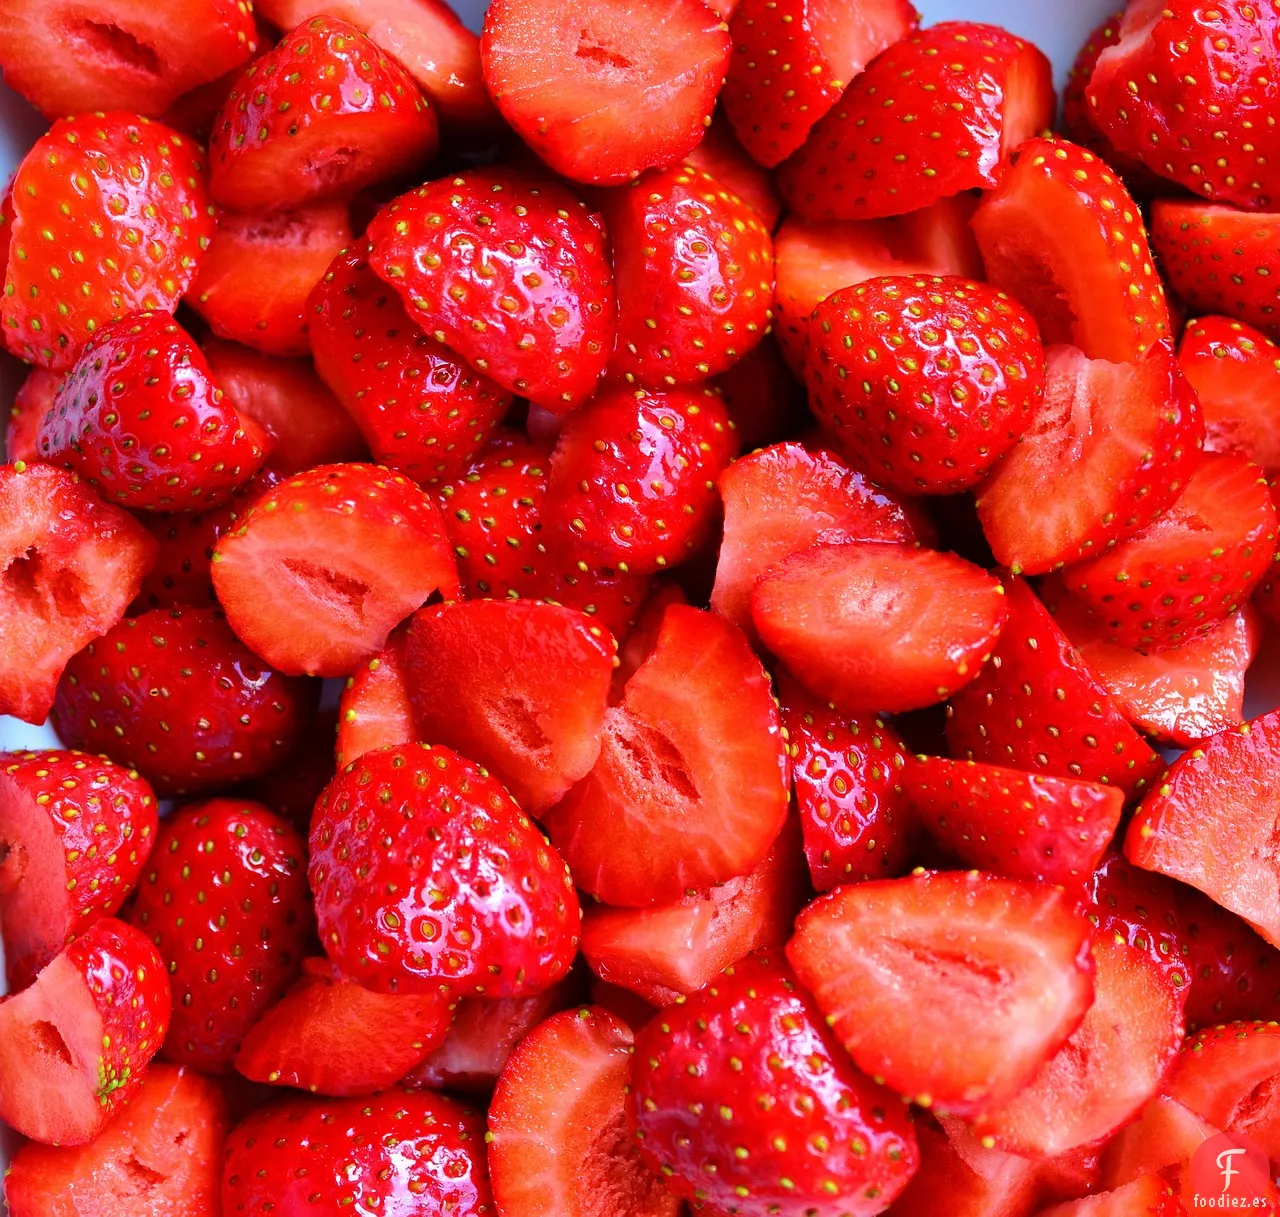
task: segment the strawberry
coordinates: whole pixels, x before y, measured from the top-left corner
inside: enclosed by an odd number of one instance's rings
[[[625,694],[625,685],[656,648],[667,608],[673,605],[688,605],[688,599],[680,585],[672,581],[654,580],[651,593],[647,596],[624,640],[618,645],[616,661],[610,681],[609,704],[620,704]]]
[[[1197,1149],[1218,1131],[1178,1101],[1161,1094],[1146,1105],[1139,1117],[1119,1132],[1106,1146],[1102,1159],[1103,1185],[1109,1189],[1117,1189],[1148,1175],[1159,1173],[1170,1183],[1175,1172],[1181,1183],[1184,1170]]]
[[[305,833],[308,829],[315,802],[336,773],[335,749],[338,721],[337,707],[324,706],[318,710],[289,753],[264,774],[237,784],[228,794],[264,805]]]
[[[166,1059],[214,1073],[229,1072],[247,1032],[297,978],[312,926],[306,882],[304,841],[293,827],[261,805],[217,797],[207,802],[186,805],[166,818],[127,920],[153,941],[165,963],[174,993],[174,1013],[164,1051]]]
[[[488,1156],[495,1203],[504,1217],[530,1217],[553,1212],[564,1217],[585,1217],[598,1212],[606,1194],[613,1217],[677,1217],[681,1202],[644,1165],[634,1143],[617,1135],[622,1123],[633,1034],[627,1025],[604,1010],[590,1006],[558,1013],[527,1035],[507,1061],[489,1109]]]
[[[1146,788],[1162,772],[1162,760],[1123,719],[1097,680],[1024,580],[1013,579],[1005,583],[1009,617],[994,655],[975,680],[953,698],[948,711],[946,738],[954,756],[1041,774],[1115,785],[1129,797]]]
[[[831,294],[815,308],[810,329],[807,375],[811,406],[820,424],[852,462],[889,487],[907,493],[954,493],[974,486],[1013,447],[1040,407],[1044,389],[1044,355],[1034,319],[1005,294],[959,277],[880,277]]]
[[[930,1217],[945,1212],[950,1217],[1027,1217],[1041,1206],[1036,1163],[981,1144],[961,1120],[945,1118],[938,1129],[932,1121],[920,1120],[915,1126],[920,1158],[918,1170],[894,1206],[894,1217]]]
[[[217,542],[212,566],[214,587],[232,628],[257,654],[284,672],[344,676],[382,648],[391,629],[437,590],[448,599],[457,594],[458,582],[439,511],[429,497],[410,480],[379,467],[363,464],[337,464],[318,467],[288,479],[261,496]]]
[[[995,26],[966,22],[944,22],[910,35],[885,51],[856,78],[828,114],[814,126],[803,145],[779,169],[779,187],[787,203],[805,219],[870,219],[903,214],[965,190],[996,186],[998,166],[1008,152],[1050,123],[1055,106],[1049,62],[1036,47]]]
[[[920,756],[907,766],[903,781],[909,810],[941,846],[970,867],[1010,878],[1058,884],[1070,888],[1087,882],[1117,830],[1124,804],[1122,792],[1097,783],[1026,773],[993,765]]]
[[[217,609],[156,609],[121,622],[77,654],[69,663],[58,689],[52,720],[61,738],[71,746],[108,754],[135,767],[164,796],[207,790],[262,773],[292,749],[314,704],[316,690],[310,682],[273,672],[240,642]]]
[[[187,303],[206,321],[215,334],[275,356],[298,356],[310,354],[305,307],[309,294],[335,257],[353,240],[348,209],[344,202],[331,201],[262,216],[222,210],[218,216],[217,229],[187,293]]]
[[[4,453],[10,464],[20,461],[31,463],[39,459],[39,428],[45,416],[52,407],[56,393],[64,378],[63,374],[34,366],[28,373],[14,396],[7,419],[4,438]]]
[[[142,526],[124,511],[101,501],[73,474],[42,464],[18,463],[0,466],[0,711],[39,725],[47,717],[61,673],[78,650],[119,622],[157,556],[158,547]]]
[[[547,988],[567,972],[577,951],[580,911],[566,866],[501,785],[484,770],[443,746],[415,744],[379,749],[346,766],[318,801],[312,823],[310,875],[322,942],[339,975],[382,993],[444,993],[451,996],[521,996]]]
[[[162,960],[146,937],[119,920],[101,917],[51,961],[27,989],[0,1002],[0,1118],[9,1129],[44,1144],[75,1146],[91,1142],[111,1117],[138,1093],[148,1064],[161,1045],[169,1025],[171,998]]]
[[[1088,358],[1076,347],[1049,347],[1043,404],[1020,441],[976,493],[977,514],[995,557],[1017,573],[1037,574],[1087,558],[1149,526],[1178,498],[1200,457],[1203,425],[1194,393],[1177,367],[1170,348],[1162,341],[1135,365]]]
[[[501,168],[471,170],[433,181],[392,201],[369,225],[370,267],[402,296],[411,316],[425,330],[499,385],[557,413],[567,413],[592,396],[612,352],[615,332],[615,300],[603,226],[598,216],[556,181]]]
[[[597,0],[586,10],[573,3],[545,4],[532,0],[494,0],[486,11],[481,47],[485,84],[508,124],[556,172],[577,181],[606,185],[632,180],[645,170],[676,163],[699,143],[730,63],[731,44],[726,25],[699,0],[672,0],[659,10],[635,6],[624,0]]]
[[[19,0],[0,13],[0,60],[6,82],[50,118],[87,112],[126,109],[157,116],[163,113],[181,94],[238,67],[257,50],[257,35],[250,7],[235,0],[168,0],[141,7],[115,0],[100,0],[52,20],[48,6],[36,0]]]
[[[301,975],[279,1002],[266,1010],[245,1036],[235,1060],[236,1070],[252,1080],[334,1096],[370,1094],[395,1084],[445,1038],[453,1017],[453,1005],[439,994],[403,995],[375,993],[337,976],[327,959],[304,959]]]
[[[717,503],[715,480],[736,452],[736,438],[722,402],[712,394],[678,390],[663,392],[619,388],[605,391],[566,421],[552,456],[551,473],[543,509],[548,528],[585,560],[640,575],[683,562],[703,544],[712,529]]]
[[[610,376],[655,389],[697,383],[727,369],[761,340],[771,323],[774,288],[772,239],[753,207],[710,175],[685,163],[674,168],[647,174],[634,185],[612,193],[603,206],[611,242],[618,314],[616,346],[608,365]]]
[[[1081,349],[1088,358],[1132,363],[1171,333],[1167,301],[1155,270],[1140,210],[1111,168],[1092,153],[1060,138],[1034,138],[1017,149],[1012,167],[974,213],[973,226],[991,282],[1022,302],[1038,323],[1045,344],[1069,344]]]
[[[719,1211],[774,1211],[796,1217],[806,1213],[868,1215],[880,1213],[904,1187],[916,1168],[917,1148],[907,1109],[890,1091],[858,1073],[843,1056],[814,999],[802,989],[778,951],[747,956],[693,996],[665,1010],[636,1036],[626,1109],[643,1161],[680,1197],[709,1203]]]
[[[311,18],[289,32],[273,50],[244,69],[215,122],[210,138],[210,192],[221,205],[247,211],[271,211],[334,196],[350,195],[363,187],[419,168],[431,160],[438,147],[437,117],[408,72],[349,23],[327,15]],[[336,98],[332,80],[341,82]]]
[[[1039,1217],[1184,1217],[1185,1211],[1168,1184],[1158,1175],[1150,1173],[1116,1190],[1040,1210]]]
[[[1180,2],[1169,6],[1130,5],[1120,24],[1118,44],[1101,52],[1086,91],[1094,123],[1121,153],[1135,158],[1155,172],[1203,196],[1260,210],[1280,196],[1280,181],[1275,166],[1280,149],[1269,118],[1280,101],[1280,91],[1271,69],[1280,22],[1272,9],[1243,0],[1225,0],[1204,8]]]
[[[31,149],[15,174],[11,245],[0,312],[5,342],[13,353],[37,365],[63,371],[76,362],[83,342],[108,324],[138,310],[171,311],[186,291],[215,228],[197,146],[171,129],[131,114],[115,113],[60,120]]]
[[[3,927],[4,955],[11,990],[21,989],[70,942],[102,917],[115,915],[132,889],[151,851],[157,828],[156,798],[149,785],[135,772],[77,751],[41,751],[0,753],[0,923]]]
[[[774,167],[803,144],[812,126],[837,104],[845,87],[879,54],[915,30],[919,17],[908,0],[880,0],[861,7],[855,15],[831,0],[739,0],[729,25],[734,47],[720,103],[743,145],[763,166]]]
[[[915,823],[902,786],[908,751],[893,725],[873,715],[847,717],[807,694],[797,682],[785,677],[779,679],[779,691],[806,857],[814,888],[824,892],[843,883],[895,877],[906,870],[915,841]]]
[[[991,653],[1008,614],[1003,587],[997,579],[955,555],[900,545],[838,540],[822,541],[784,560],[759,578],[751,595],[752,620],[763,643],[811,693],[847,711],[905,711],[935,704],[975,678]]]
[[[1108,936],[1143,954],[1159,973],[1168,988],[1185,996],[1188,986],[1194,994],[1193,972],[1194,966],[1183,931],[1179,894],[1191,891],[1164,877],[1135,867],[1119,851],[1112,851],[1102,860],[1090,881],[1086,913],[1099,938]]]
[[[262,466],[270,441],[258,423],[240,413],[213,382],[207,362],[191,339],[166,313],[135,313],[99,330],[84,347],[38,431],[41,457],[79,474],[107,498],[134,509],[186,510],[222,502]]]
[[[909,878],[848,885],[819,898],[800,914],[787,954],[801,982],[811,990],[829,1026],[860,1068],[920,1102],[965,1115],[988,1109],[1015,1096],[1078,1027],[1093,997],[1093,964],[1089,952],[1089,926],[1063,889],[976,874],[918,872]],[[958,1024],[966,1028],[963,1037],[950,1034]]]
[[[396,1214],[419,1211],[495,1217],[485,1163],[483,1120],[449,1098],[429,1093],[411,1094],[392,1090],[371,1098],[321,1099],[290,1095],[252,1113],[231,1131],[224,1156],[221,1210],[226,1213],[277,1214],[308,1212],[316,1217],[338,1217],[357,1212]]]
[[[767,334],[762,342],[724,372],[710,379],[707,386],[721,397],[737,437],[739,450],[747,452],[770,445],[793,433],[809,421],[802,390],[790,370],[775,339]]]
[[[627,682],[622,703],[607,710],[595,768],[542,821],[568,862],[577,885],[606,903],[632,907],[666,904],[754,870],[762,862],[784,825],[787,810],[786,759],[778,714],[767,677],[739,629],[713,615],[679,604],[667,608],[655,650]]]
[[[717,113],[699,143],[683,158],[683,163],[707,174],[754,209],[759,219],[770,233],[776,228],[783,210],[783,203],[777,191],[772,174],[753,159],[738,140],[724,113]]]
[[[230,1124],[227,1101],[218,1082],[193,1071],[157,1062],[148,1068],[137,1095],[84,1147],[50,1147],[30,1141],[13,1154],[3,1185],[11,1217],[75,1217],[93,1210],[105,1217],[125,1217],[132,1213],[187,1213],[194,1217],[207,1217],[218,1212],[222,1148]]]
[[[1272,621],[1280,621],[1280,560],[1271,564],[1255,592],[1254,601],[1255,606]]]
[[[406,627],[397,627],[388,638],[386,647],[347,678],[340,696],[336,745],[336,760],[339,771],[368,752],[383,747],[414,742],[416,735],[405,660]]]

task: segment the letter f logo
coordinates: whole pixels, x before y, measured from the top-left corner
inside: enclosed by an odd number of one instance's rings
[[[1226,1195],[1230,1191],[1231,1180],[1240,1173],[1234,1166],[1233,1161],[1236,1157],[1243,1155],[1248,1151],[1241,1147],[1231,1147],[1223,1150],[1217,1155],[1216,1163],[1223,1177],[1223,1184],[1222,1195]]]

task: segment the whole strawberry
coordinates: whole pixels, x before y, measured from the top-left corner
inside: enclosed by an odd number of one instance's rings
[[[568,971],[577,949],[581,911],[564,861],[494,777],[443,746],[411,744],[366,752],[333,780],[317,803],[312,822],[310,876],[322,944],[341,974],[379,992],[444,992],[458,996],[511,997],[546,989]]]
[[[955,277],[889,276],[835,292],[816,307],[810,331],[808,374],[811,406],[820,423],[848,458],[879,482],[907,493],[952,494],[975,486],[1026,430],[1044,393],[1044,357],[1035,320],[1014,300],[993,288]]]
[[[305,864],[305,843],[294,827],[259,804],[219,798],[181,808],[164,820],[151,861],[143,876],[127,920],[150,938],[165,962],[173,992],[173,1016],[163,1053],[170,1060],[209,1072],[229,1072],[245,1034],[298,977],[312,930]]]
[[[777,1214],[781,1217],[869,1217],[885,1210],[917,1169],[917,1148],[906,1105],[891,1092],[858,1072],[832,1037],[819,1010],[779,954],[761,952],[739,962],[691,997],[678,999],[637,1033],[626,1112],[644,1160],[680,1196],[731,1214]]]

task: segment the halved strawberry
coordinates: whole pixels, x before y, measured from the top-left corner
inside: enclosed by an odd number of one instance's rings
[[[1008,613],[1001,583],[979,568],[951,554],[893,544],[837,540],[817,543],[772,567],[758,579],[751,594],[752,621],[762,641],[812,693],[847,711],[906,711],[942,701],[977,676],[995,646]]]
[[[1041,1210],[1037,1217],[1184,1217],[1185,1211],[1170,1185],[1160,1175],[1152,1174],[1142,1177],[1116,1190],[1065,1203]]]
[[[851,12],[845,4],[822,0],[738,0],[729,27],[734,47],[720,102],[744,147],[762,164],[772,168],[802,145],[813,125],[840,100],[842,92],[876,56],[914,30],[920,18],[908,0],[876,0]]]
[[[45,416],[53,405],[56,393],[64,378],[64,374],[33,366],[20,385],[10,406],[5,428],[3,453],[6,461],[11,464],[20,461],[30,463],[39,460],[39,428]]]
[[[1168,307],[1153,262],[1139,208],[1111,168],[1092,153],[1063,139],[1034,138],[1017,149],[1012,167],[978,209],[972,222],[991,281],[1022,302],[1037,320],[1045,344],[1072,344],[1090,358],[1132,363],[1155,344],[1171,337]]]
[[[668,607],[656,648],[627,684],[623,703],[606,711],[599,758],[591,773],[543,817],[547,830],[570,864],[576,884],[608,903],[637,907],[667,903],[752,871],[764,859],[786,820],[786,762],[780,724],[769,681],[739,629],[713,615],[680,605]]]
[[[36,724],[43,722],[52,705],[57,683],[68,661],[83,646],[115,625],[138,593],[147,572],[157,559],[158,547],[142,526],[123,510],[103,502],[74,475],[47,465],[18,463],[0,467],[0,711]]]
[[[210,191],[219,204],[250,212],[292,207],[319,199],[353,194],[361,188],[425,166],[439,147],[436,114],[404,67],[389,57],[354,26],[327,14],[301,22],[270,52],[247,67],[228,96],[212,132],[210,142]]]
[[[1026,583],[1015,578],[1005,583],[1009,617],[994,655],[972,683],[953,699],[948,711],[947,740],[955,756],[1023,770],[1114,785],[1131,796],[1159,777],[1164,763],[1123,718],[1097,680]]]
[[[753,207],[767,231],[774,232],[784,205],[774,183],[773,175],[754,160],[745,150],[722,112],[717,112],[698,144],[683,158],[684,162],[708,174]]]
[[[336,762],[339,770],[369,751],[387,746],[412,742],[416,735],[405,661],[406,627],[398,627],[388,638],[386,646],[374,657],[358,667],[347,679],[340,696],[336,745]]]
[[[800,979],[811,992],[836,1035],[862,1070],[917,1100],[959,1114],[971,1114],[1008,1100],[1020,1091],[1078,1027],[1093,997],[1093,963],[1089,952],[1090,926],[1064,891],[1049,886],[968,874],[919,872],[908,878],[849,885],[820,897],[801,914],[787,953]]]
[[[1051,122],[1055,104],[1049,61],[1036,47],[996,26],[967,22],[944,22],[912,34],[885,51],[856,78],[831,111],[814,126],[803,146],[779,169],[779,186],[789,205],[806,219],[869,219],[902,214],[966,190],[996,186],[998,167],[1008,152]]]
[[[978,517],[996,558],[1017,573],[1037,574],[1092,555],[1148,526],[1178,498],[1200,457],[1203,426],[1194,392],[1179,370],[1168,345],[1160,342],[1134,365],[1089,358],[1077,348],[1062,346],[1048,348],[1044,402],[1020,441],[977,492]]]
[[[458,594],[457,575],[438,509],[426,493],[406,478],[379,467],[356,463],[321,466],[284,481],[259,498],[219,540],[213,558],[213,582],[232,628],[263,658],[284,672],[344,676],[383,647],[391,630],[435,591],[450,599]]]
[[[625,0],[598,0],[585,10],[573,0],[493,0],[486,12],[481,47],[485,83],[504,118],[555,172],[578,181],[605,185],[629,181],[645,170],[677,163],[701,138],[728,68],[732,46],[725,23],[699,0],[670,0],[660,10],[634,5]]]

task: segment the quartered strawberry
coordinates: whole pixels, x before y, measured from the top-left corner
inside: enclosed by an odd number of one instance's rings
[[[378,1096],[329,1099],[289,1096],[252,1113],[233,1129],[227,1141],[222,1178],[222,1212],[254,1214],[308,1212],[318,1217],[336,1217],[361,1212],[391,1214],[416,1210],[495,1217],[485,1160],[483,1119],[443,1095],[390,1090]]]
[[[821,897],[802,912],[787,953],[801,981],[812,992],[826,1020],[859,1067],[903,1093],[960,1115],[988,1109],[1015,1096],[1079,1026],[1094,995],[1089,924],[1063,889],[978,875],[917,872],[908,878],[849,885]]]
[[[322,942],[339,975],[381,993],[445,993],[451,996],[522,996],[549,987],[567,973],[577,949],[580,918],[578,901],[564,863],[501,785],[483,769],[441,745],[413,744],[368,752],[338,775],[318,802],[312,822],[310,874]]]
[[[88,1209],[109,1217],[126,1217],[134,1213],[188,1213],[195,1217],[209,1217],[219,1211],[222,1146],[230,1127],[229,1104],[219,1083],[196,1072],[153,1061],[133,1099],[111,1119],[93,1141],[84,1147],[46,1146],[30,1141],[14,1153],[3,1183],[11,1217],[76,1217]]]
[[[577,181],[605,185],[629,181],[647,169],[676,163],[698,143],[709,120],[729,64],[731,44],[725,23],[699,0],[670,0],[659,9],[633,5],[624,0],[598,0],[585,10],[572,0],[495,0],[486,11],[481,47],[485,83],[505,120],[554,171]]]
[[[316,369],[363,433],[375,460],[430,486],[454,478],[470,463],[511,405],[511,395],[469,366],[412,322],[397,293],[369,269],[367,242],[338,256],[315,285],[306,308]]]
[[[1021,302],[1037,320],[1044,343],[1078,346],[1089,358],[1131,363],[1171,333],[1168,305],[1152,259],[1140,210],[1112,168],[1089,151],[1060,138],[1034,138],[1017,149],[1011,168],[978,208],[972,223],[991,282]]]
[[[368,1094],[387,1089],[406,1075],[445,1038],[453,1017],[453,1005],[440,994],[379,994],[337,976],[327,959],[303,960],[302,974],[278,1003],[267,1009],[249,1030],[235,1058],[235,1069],[252,1080],[332,1096]]]
[[[753,159],[743,147],[723,113],[717,113],[698,144],[682,159],[684,163],[706,173],[753,208],[766,229],[771,232],[776,228],[783,209],[783,203],[777,191],[772,174]]]
[[[681,1201],[647,1170],[634,1143],[624,1135],[624,1103],[634,1035],[625,1023],[599,1007],[583,1007],[558,1013],[531,1032],[512,1053],[499,1080],[488,1112],[488,1156],[494,1199],[504,1217],[535,1217],[552,1212],[564,1217],[593,1217],[606,1202],[613,1217],[677,1217]]]
[[[197,145],[177,132],[133,114],[113,113],[60,120],[34,145],[15,174],[12,232],[0,317],[5,342],[13,353],[40,366],[61,370],[73,365],[85,340],[108,324],[138,310],[172,311],[186,291],[215,228]]]
[[[1152,524],[1180,495],[1200,457],[1203,427],[1195,395],[1179,370],[1168,345],[1161,342],[1133,365],[1089,358],[1076,347],[1049,347],[1043,403],[1021,440],[976,493],[977,510],[986,537],[997,559],[1017,573],[1038,574],[1091,556]]]
[[[11,403],[5,427],[3,452],[9,464],[21,461],[30,463],[39,459],[39,429],[45,416],[52,407],[56,393],[64,378],[64,374],[33,366],[20,385]]]
[[[779,169],[779,188],[791,208],[807,219],[871,219],[905,213],[966,190],[996,186],[1000,163],[1011,150],[1051,122],[1055,107],[1049,62],[1037,48],[996,26],[967,22],[943,22],[908,36],[884,52],[856,78],[828,114],[814,126],[803,146]]]
[[[561,415],[591,398],[613,350],[616,323],[613,281],[601,219],[555,180],[502,168],[485,168],[439,179],[394,200],[369,224],[370,267],[399,293],[416,324],[505,388]]]
[[[917,1148],[905,1105],[888,1090],[863,1076],[846,1060],[814,1000],[798,984],[779,952],[761,952],[740,961],[695,995],[670,1007],[637,1034],[626,1109],[643,1160],[680,1197],[714,1204],[716,1211],[745,1211],[745,1200],[758,1212],[877,1214],[903,1189],[916,1167]]]
[[[975,680],[953,698],[948,711],[947,740],[955,756],[1030,772],[1115,785],[1129,797],[1143,790],[1160,775],[1164,763],[1123,718],[1098,681],[1026,583],[1015,578],[1005,584],[1009,616],[994,655]]]
[[[58,954],[27,989],[0,1002],[0,1117],[8,1128],[44,1144],[77,1146],[92,1141],[109,1119],[138,1093],[149,1062],[164,1041],[171,1010],[170,988],[160,956],[145,936],[115,918],[102,918]]]
[[[52,719],[60,737],[70,746],[109,755],[136,768],[163,797],[209,789],[264,773],[292,749],[314,705],[316,690],[309,681],[282,675],[261,662],[234,634],[217,609],[156,609],[121,622],[82,650],[69,663],[59,686]]]
[[[752,206],[712,176],[685,163],[676,167],[648,174],[631,186],[612,193],[602,204],[611,244],[618,314],[616,347],[609,362],[610,376],[655,389],[697,383],[725,370],[757,344],[770,327],[774,291],[773,246],[769,231]]]
[[[78,650],[119,622],[157,557],[157,546],[141,525],[123,510],[103,502],[73,475],[45,464],[18,463],[0,466],[0,711],[39,725],[47,717],[61,673]]]
[[[542,820],[571,867],[576,884],[607,903],[637,908],[666,903],[750,872],[764,859],[784,824],[787,809],[786,762],[780,724],[769,681],[740,630],[712,614],[681,605],[668,607],[655,650],[627,683],[622,703],[606,711],[599,758],[591,772]]]
[[[457,575],[438,509],[425,492],[407,478],[368,464],[336,464],[317,467],[288,479],[261,496],[218,541],[213,558],[213,584],[233,629],[258,654],[284,672],[344,676],[381,649],[392,629],[437,590],[446,598],[457,596]]]
[[[1044,390],[1044,355],[1035,321],[1015,300],[984,285],[956,277],[880,277],[831,294],[815,308],[810,326],[807,377],[811,407],[820,425],[852,463],[883,484],[907,494],[950,494],[973,487],[1011,449],[1039,411]]]
[[[422,167],[432,159],[438,147],[437,116],[407,71],[353,26],[327,14],[306,20],[286,35],[275,49],[245,68],[214,125],[210,141],[210,192],[220,204],[250,212],[292,207],[322,198],[351,195],[361,188]]]
[[[156,834],[157,808],[153,791],[138,774],[106,760],[75,751],[42,751],[0,753],[0,926],[3,930],[4,956],[11,991],[22,989],[70,942],[99,919],[117,912],[131,891],[150,854]]]
[[[39,429],[40,458],[76,472],[108,499],[134,509],[188,510],[217,504],[254,475],[264,462],[271,441],[262,427],[236,409],[215,384],[205,358],[188,335],[165,313],[139,312],[98,330],[83,348]]]
[[[722,107],[744,147],[762,164],[772,168],[802,145],[814,124],[838,102],[844,89],[875,57],[915,29],[920,18],[908,0],[877,0],[852,12],[846,6],[826,0],[738,0],[729,27],[734,47],[721,97]]]
[[[310,354],[305,306],[310,292],[337,255],[352,242],[348,205],[337,200],[265,215],[221,210],[214,234],[185,299],[219,337],[231,339],[271,355],[296,356]]]
[[[398,627],[388,638],[386,647],[373,658],[358,667],[346,681],[339,699],[337,736],[335,746],[337,768],[340,770],[366,753],[386,746],[412,743],[416,736],[405,659],[406,627]]]
[[[841,538],[817,543],[774,566],[758,579],[751,594],[752,621],[760,638],[810,692],[846,711],[905,711],[934,704],[975,678],[991,653],[1008,614],[1003,588],[997,579],[955,555],[881,542],[856,542]]]

